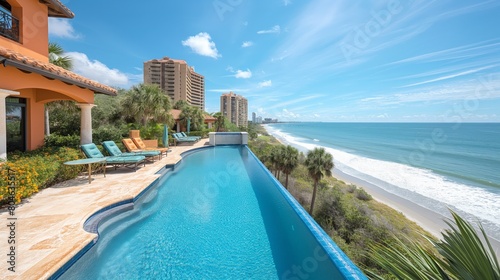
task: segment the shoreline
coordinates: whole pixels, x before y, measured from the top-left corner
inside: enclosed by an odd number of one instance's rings
[[[364,189],[368,193],[377,201],[386,205],[403,214],[408,219],[416,223],[423,229],[437,238],[441,240],[443,232],[450,227],[444,222],[447,218],[441,214],[426,208],[410,200],[387,191],[371,183],[359,178],[347,174],[335,168],[332,171],[334,177],[344,182],[353,184]],[[283,145],[290,145],[296,148],[300,151],[305,153],[308,151],[303,147],[297,146],[269,132],[264,124],[263,126],[269,135],[271,135]],[[497,256],[500,256],[500,241],[489,236],[489,240]],[[477,225],[473,221],[470,221],[473,225]],[[478,236],[482,233],[478,232]]]

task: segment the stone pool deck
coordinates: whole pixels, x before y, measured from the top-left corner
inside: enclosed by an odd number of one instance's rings
[[[86,175],[64,182],[43,190],[21,204],[15,210],[15,223],[16,255],[15,272],[9,272],[8,255],[11,246],[8,242],[9,231],[7,225],[11,222],[6,209],[0,209],[0,218],[2,222],[0,233],[1,279],[45,279],[49,277],[96,237],[96,235],[85,231],[83,227],[84,222],[95,212],[105,207],[124,200],[132,199],[153,182],[159,175],[155,174],[165,166],[175,164],[181,160],[181,153],[197,148],[208,145],[208,139],[203,139],[193,145],[172,147],[172,151],[165,157],[152,163],[147,163],[136,171],[123,167],[115,170],[111,166],[107,168],[106,177],[101,173],[92,176],[93,182],[89,184]]]

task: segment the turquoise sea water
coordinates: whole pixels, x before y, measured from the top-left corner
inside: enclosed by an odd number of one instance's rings
[[[470,218],[477,217],[495,239],[500,239],[500,123],[465,123],[461,124],[449,123],[282,123],[267,126],[269,132],[298,147],[309,150],[315,146],[322,146],[328,149],[334,156],[336,168],[349,175],[365,180],[393,193],[409,199],[429,209],[448,216],[447,206]]]
[[[304,220],[300,218],[279,189],[245,147],[230,146],[205,149],[194,152],[185,157],[181,163],[159,180],[159,184],[135,203],[134,209],[112,217],[99,227],[99,241],[63,275],[62,279],[296,279],[298,271],[309,279],[338,279],[342,278],[332,258],[328,258],[327,251],[319,242],[330,244],[326,241],[316,239]],[[361,274],[357,269],[349,267],[346,260],[339,264],[346,270]],[[337,251],[331,250],[328,254],[342,255]],[[367,279],[361,276],[353,279]]]

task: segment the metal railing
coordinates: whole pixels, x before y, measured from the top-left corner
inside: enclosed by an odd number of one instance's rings
[[[0,35],[4,37],[6,37],[12,40],[19,42],[19,20],[11,15],[11,14],[0,9]]]

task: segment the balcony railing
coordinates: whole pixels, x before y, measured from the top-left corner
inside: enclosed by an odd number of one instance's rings
[[[4,11],[0,9],[0,34],[1,36],[6,37],[12,40],[19,42],[19,20],[11,15],[11,14]]]

